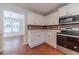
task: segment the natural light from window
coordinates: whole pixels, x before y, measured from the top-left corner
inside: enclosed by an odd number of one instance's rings
[[[4,11],[4,32],[5,34],[10,33],[18,33],[20,30],[20,24],[19,20],[24,19],[24,15],[19,14],[14,12],[8,11]]]

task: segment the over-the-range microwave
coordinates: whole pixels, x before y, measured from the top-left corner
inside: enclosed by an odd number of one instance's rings
[[[79,23],[79,15],[75,15],[73,16],[60,17],[59,19],[59,23],[61,24],[65,24],[74,23]]]

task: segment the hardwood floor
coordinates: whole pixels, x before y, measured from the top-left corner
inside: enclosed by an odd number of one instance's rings
[[[4,50],[2,54],[0,55],[62,55],[64,54],[60,52],[54,48],[53,48],[46,44],[41,44],[41,45],[34,48],[29,48],[29,46],[25,45],[23,45],[23,37],[21,35],[20,37],[8,38],[4,39]]]

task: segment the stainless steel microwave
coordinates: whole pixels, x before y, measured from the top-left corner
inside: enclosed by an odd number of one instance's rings
[[[59,23],[61,24],[72,23],[73,22],[74,23],[78,21],[79,21],[79,15],[73,15],[75,16],[71,16],[63,17],[59,18]]]

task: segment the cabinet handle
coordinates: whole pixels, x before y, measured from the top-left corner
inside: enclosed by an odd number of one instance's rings
[[[74,49],[77,49],[77,46],[74,46]]]

